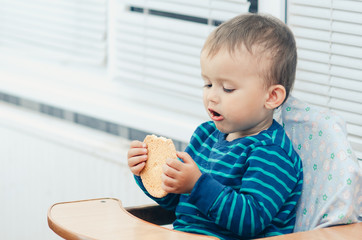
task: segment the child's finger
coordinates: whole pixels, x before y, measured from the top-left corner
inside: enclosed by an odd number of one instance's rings
[[[127,154],[128,159],[136,156],[142,155],[146,155],[148,151],[147,148],[140,148],[136,147],[138,148],[130,148],[128,152],[128,156]]]
[[[179,172],[178,170],[174,168],[169,166],[170,165],[165,164],[164,166],[163,164],[163,174],[164,174],[169,177],[172,178],[176,178],[176,177]]]
[[[167,192],[173,192],[175,188],[175,186],[177,183],[178,182],[174,179],[164,174],[161,175],[162,179],[162,186],[163,190],[165,190]]]
[[[130,144],[130,148],[146,148],[147,146],[147,144],[143,142],[136,140],[132,141]]]
[[[174,170],[180,171],[182,170],[183,164],[180,160],[176,159],[167,159],[166,161],[166,165],[171,168],[176,169]]]
[[[139,164],[147,161],[148,157],[147,155],[139,155],[141,156],[136,156],[128,159],[128,165],[129,167],[133,167]]]
[[[145,162],[142,162],[130,168],[132,173],[135,175],[139,176],[140,172],[142,171],[145,166]]]
[[[183,163],[192,163],[194,162],[190,155],[188,153],[184,152],[177,152],[177,156],[185,162]]]

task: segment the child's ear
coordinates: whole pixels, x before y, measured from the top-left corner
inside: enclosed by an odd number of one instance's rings
[[[284,86],[277,84],[279,85],[273,85],[269,87],[268,91],[268,95],[267,99],[265,103],[265,107],[268,109],[274,109],[278,107],[283,103],[286,96],[286,91],[284,87]]]

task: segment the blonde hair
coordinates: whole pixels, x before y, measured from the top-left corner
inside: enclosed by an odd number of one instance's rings
[[[206,52],[209,58],[215,56],[221,48],[226,48],[231,55],[235,54],[236,50],[243,46],[253,55],[262,60],[268,59],[269,63],[261,71],[261,75],[265,80],[267,87],[277,84],[284,86],[286,90],[286,96],[285,100],[287,99],[294,83],[296,70],[297,58],[296,43],[292,32],[283,22],[276,18],[268,15],[254,14],[243,14],[223,23],[210,34],[206,41],[202,50]]]

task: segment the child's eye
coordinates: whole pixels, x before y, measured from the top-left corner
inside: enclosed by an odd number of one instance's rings
[[[205,83],[204,88],[211,88],[212,86],[212,84],[206,84]]]
[[[224,92],[229,93],[233,92],[235,89],[233,89],[223,88]]]

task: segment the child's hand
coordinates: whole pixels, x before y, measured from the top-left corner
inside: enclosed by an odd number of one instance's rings
[[[147,146],[144,142],[136,141],[132,141],[130,145],[130,148],[128,152],[128,165],[130,169],[133,174],[139,176],[141,171],[142,171],[145,166],[145,163],[148,157],[147,152]]]
[[[184,161],[184,163],[177,159],[168,159],[165,164],[163,168],[162,181],[163,179],[163,188],[166,192],[171,193],[175,193],[179,194],[184,193],[191,193],[192,190],[195,184],[198,180],[202,174],[198,167],[194,161],[187,152],[178,152],[176,155]]]

